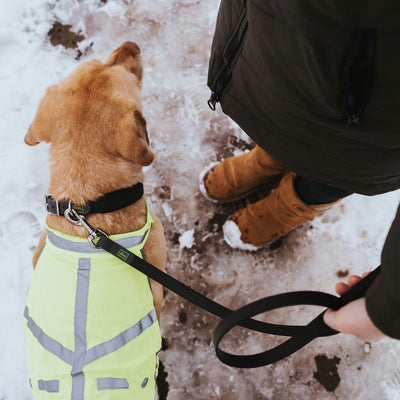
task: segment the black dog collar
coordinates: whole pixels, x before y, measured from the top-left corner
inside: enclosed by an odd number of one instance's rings
[[[52,195],[48,194],[45,195],[45,205],[48,213],[54,215],[64,216],[66,210],[70,208],[70,205],[79,215],[87,215],[93,213],[106,213],[116,211],[126,207],[136,202],[143,197],[144,192],[143,187],[143,183],[140,182],[131,187],[115,191],[107,194],[94,201],[89,201],[84,204],[75,204],[70,201],[58,201],[52,198]]]

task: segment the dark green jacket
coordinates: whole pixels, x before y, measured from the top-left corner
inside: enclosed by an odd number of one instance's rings
[[[223,111],[239,124],[250,137],[276,159],[298,175],[351,192],[372,195],[400,189],[400,27],[399,23],[400,7],[398,0],[284,0],[222,0],[211,52],[208,84],[212,91],[211,108],[220,100]],[[385,247],[386,256],[382,261],[386,282],[381,277],[371,289],[375,297],[367,296],[368,312],[378,327],[391,336],[400,338],[400,265],[397,261],[397,248],[388,240]]]

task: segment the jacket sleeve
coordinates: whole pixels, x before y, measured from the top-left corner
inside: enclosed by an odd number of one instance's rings
[[[368,314],[375,325],[385,334],[393,338],[400,339],[400,205],[396,216],[390,229],[384,245],[381,257],[382,272],[366,293],[366,305]]]

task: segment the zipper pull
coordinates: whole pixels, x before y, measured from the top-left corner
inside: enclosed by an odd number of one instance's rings
[[[356,112],[349,115],[348,118],[347,126],[352,125],[359,125],[360,123],[360,114]]]
[[[211,110],[214,111],[216,110],[216,103],[220,101],[219,97],[216,92],[213,91],[211,94],[210,98],[207,103]]]
[[[350,92],[348,95],[347,104],[347,126],[355,125],[359,125],[360,123],[361,113],[359,110],[359,108],[356,103],[356,99],[354,95]]]

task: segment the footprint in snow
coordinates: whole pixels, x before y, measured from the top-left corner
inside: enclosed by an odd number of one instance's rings
[[[3,240],[6,239],[9,244],[14,245],[21,246],[25,248],[29,248],[33,252],[36,247],[42,231],[42,228],[38,220],[31,212],[25,211],[20,211],[9,216],[5,223],[3,231]]]

